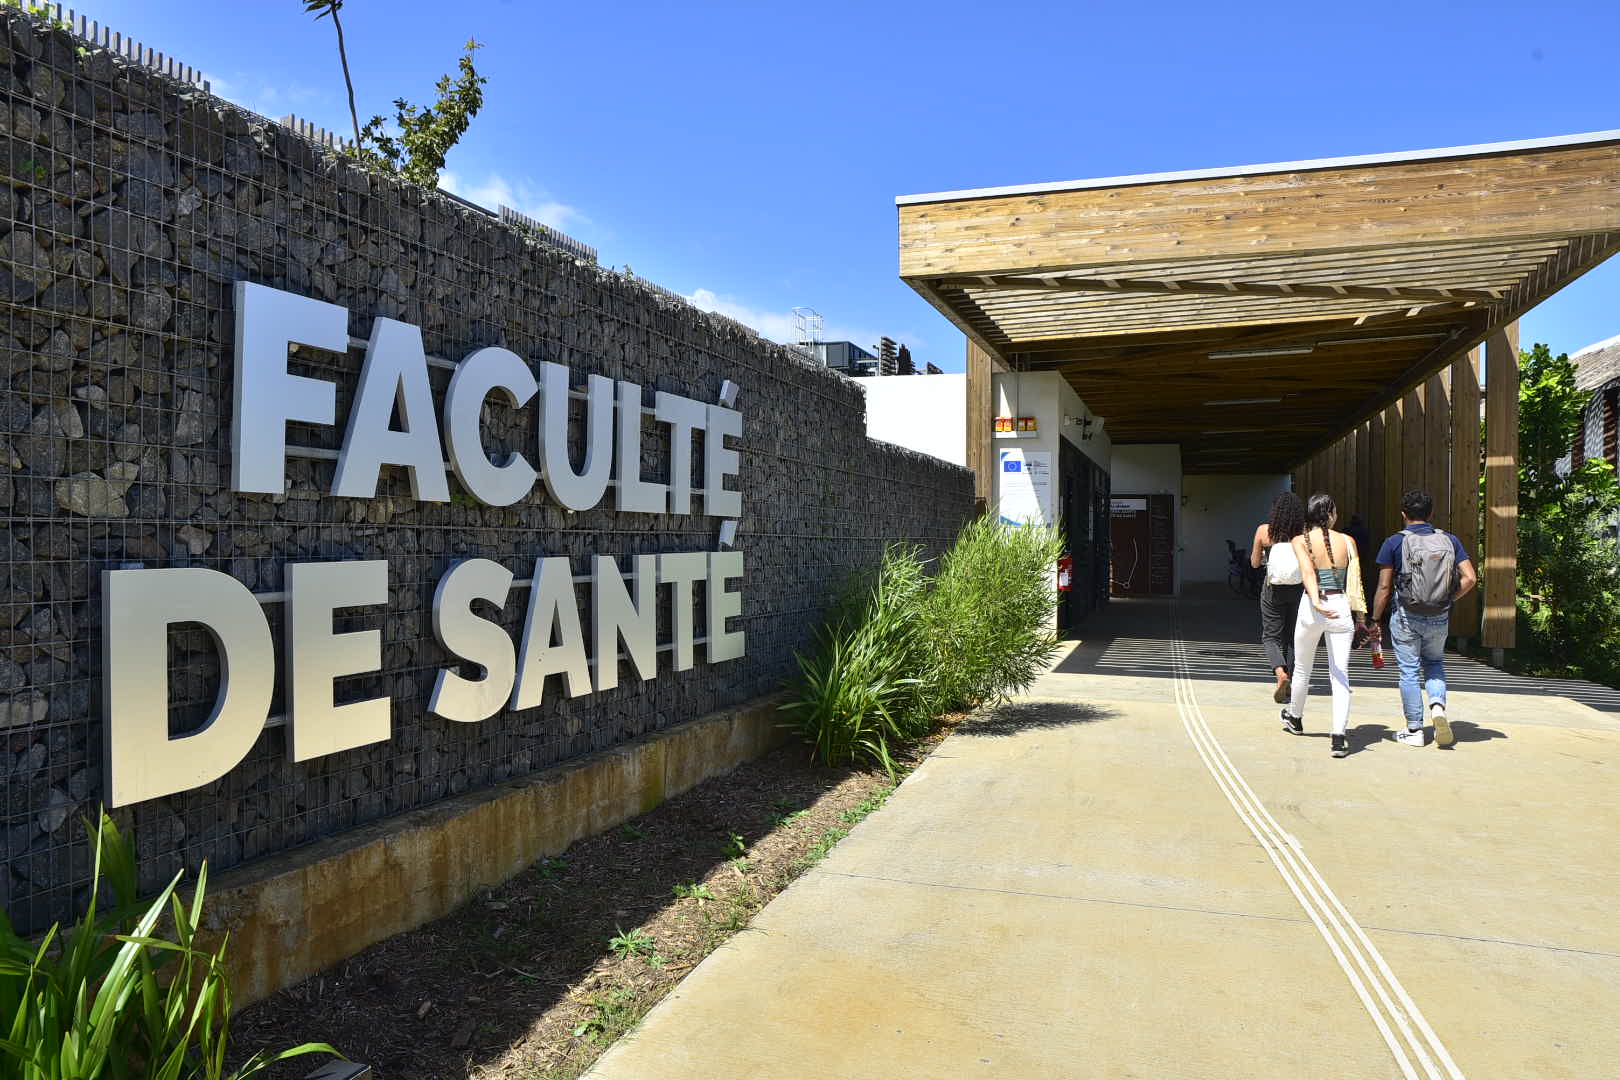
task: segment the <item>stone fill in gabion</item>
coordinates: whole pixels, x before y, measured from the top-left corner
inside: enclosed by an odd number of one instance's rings
[[[208,787],[116,811],[134,835],[147,888],[205,860],[220,870],[472,789],[493,785],[777,689],[839,588],[898,539],[938,553],[972,512],[969,472],[864,438],[863,397],[855,385],[747,332],[612,272],[577,262],[449,199],[369,175],[282,128],[191,87],[124,63],[6,9],[0,55],[0,378],[0,771],[5,793],[0,901],[23,931],[69,916],[85,898],[91,854],[78,823],[95,815],[102,795],[99,571],[124,567],[203,566],[229,573],[258,593],[280,590],[286,561],[387,558],[392,592],[387,610],[340,618],[338,629],[382,628],[385,674],[340,681],[339,700],[393,695],[391,741],[297,765],[287,761],[283,728],[267,728],[244,764]],[[495,558],[526,578],[537,554],[588,556],[716,549],[718,523],[706,517],[563,512],[540,491],[509,509],[486,508],[458,491],[449,505],[413,502],[403,472],[388,469],[377,500],[330,498],[332,461],[290,460],[286,496],[240,496],[229,489],[234,281],[257,282],[348,306],[357,338],[381,315],[421,325],[429,354],[456,359],[485,344],[662,390],[713,402],[724,379],[736,381],[745,418],[741,473],[745,659],[676,673],[663,653],[658,679],[568,701],[553,682],[541,707],[461,725],[426,714],[425,698],[446,658],[430,632],[432,586],[456,558]],[[199,629],[171,635],[172,730],[182,733],[207,717],[220,676],[211,636]],[[338,427],[289,426],[288,443],[335,450],[363,355],[301,351],[293,370],[338,384]],[[491,444],[533,445],[534,414],[486,406]],[[644,475],[666,476],[669,445],[647,428]],[[524,603],[510,603],[502,625],[517,634]],[[440,405],[449,372],[432,373]],[[279,605],[265,606],[280,644]]]

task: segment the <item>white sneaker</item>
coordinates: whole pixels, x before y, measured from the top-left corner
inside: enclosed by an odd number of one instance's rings
[[[1426,746],[1426,732],[1423,728],[1414,731],[1410,730],[1401,732],[1395,736],[1395,741],[1411,747],[1420,748]]]
[[[1447,718],[1446,707],[1443,702],[1433,702],[1430,706],[1430,716],[1435,732],[1435,744],[1440,747],[1449,747],[1454,743],[1455,737]]]

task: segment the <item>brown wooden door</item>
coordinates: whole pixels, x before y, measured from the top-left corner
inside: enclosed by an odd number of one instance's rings
[[[1118,494],[1111,496],[1109,516],[1112,566],[1111,575],[1113,594],[1122,596],[1147,595],[1149,591],[1151,552],[1151,535],[1148,497],[1143,495]]]

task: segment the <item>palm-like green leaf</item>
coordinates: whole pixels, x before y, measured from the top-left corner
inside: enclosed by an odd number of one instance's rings
[[[65,934],[53,926],[37,946],[29,946],[0,915],[0,1080],[240,1080],[281,1059],[312,1052],[338,1053],[326,1044],[307,1044],[273,1055],[257,1054],[241,1069],[227,1074],[224,1064],[230,1021],[230,995],[222,960],[225,944],[205,951],[197,943],[207,885],[206,864],[188,905],[177,894],[181,874],[144,907],[137,903],[134,851],[112,821],[103,815],[97,828],[85,827],[95,846],[93,886],[85,915]],[[174,933],[157,933],[166,910]],[[106,903],[103,885],[112,891],[117,902]]]

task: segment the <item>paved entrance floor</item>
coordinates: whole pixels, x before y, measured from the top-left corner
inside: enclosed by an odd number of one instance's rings
[[[879,812],[700,967],[590,1074],[598,1080],[667,1077],[1235,1077],[1591,1078],[1620,1076],[1620,798],[1620,695],[1582,684],[1533,684],[1464,662],[1453,664],[1454,749],[1409,749],[1387,738],[1400,721],[1393,672],[1373,673],[1363,652],[1353,661],[1352,755],[1328,756],[1325,685],[1308,712],[1304,739],[1281,732],[1253,634],[1255,612],[1229,596],[1205,592],[1179,602],[1114,602],[1028,695],[948,739]]]

